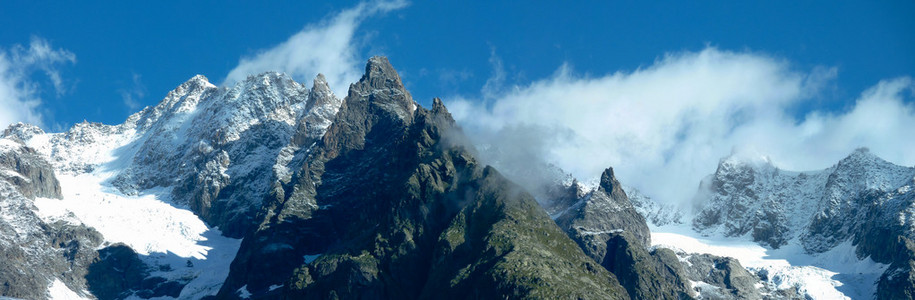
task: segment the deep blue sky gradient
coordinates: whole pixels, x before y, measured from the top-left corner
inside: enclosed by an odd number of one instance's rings
[[[477,96],[492,72],[490,58],[493,52],[503,62],[509,84],[523,84],[552,75],[562,63],[569,63],[577,73],[595,76],[647,67],[667,52],[698,51],[709,45],[725,50],[763,53],[789,62],[796,70],[807,72],[818,66],[838,68],[838,76],[826,98],[798,110],[799,115],[812,108],[838,112],[848,108],[862,91],[883,79],[915,74],[915,1],[746,1],[662,1],[649,4],[642,1],[518,1],[502,2],[426,1],[411,3],[407,8],[367,19],[357,32],[363,58],[373,55],[388,55],[417,101],[428,106],[432,97],[447,97],[453,95]],[[145,3],[121,2],[7,2],[0,3],[0,47],[7,49],[15,44],[27,45],[32,36],[44,37],[55,48],[65,48],[76,55],[78,62],[63,68],[63,77],[71,89],[59,98],[38,72],[34,75],[42,87],[43,111],[46,123],[66,127],[85,119],[111,124],[120,123],[133,111],[122,103],[121,91],[132,89],[134,73],[138,75],[145,90],[140,106],[156,104],[171,89],[196,74],[203,74],[218,84],[240,59],[282,42],[302,28],[355,5],[357,1],[319,2],[281,1],[259,2],[174,1]]]

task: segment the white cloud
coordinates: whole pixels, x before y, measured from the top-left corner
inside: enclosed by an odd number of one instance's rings
[[[622,182],[633,185],[660,200],[672,203],[691,199],[701,178],[715,171],[718,160],[736,149],[766,153],[781,168],[800,170],[826,168],[862,145],[889,161],[910,165],[915,164],[915,109],[904,101],[905,90],[913,91],[913,80],[906,78],[884,81],[862,94],[851,111],[835,114],[813,111],[798,121],[791,112],[798,104],[812,100],[836,75],[836,69],[817,68],[808,72],[794,71],[788,62],[757,53],[740,53],[708,48],[700,52],[688,52],[666,55],[647,68],[598,77],[576,76],[564,65],[553,76],[524,85],[498,89],[486,86],[481,99],[453,98],[448,104],[451,111],[476,143],[494,145],[502,151],[498,163],[510,169],[528,166],[534,157],[556,165],[580,179],[595,179],[607,166],[613,166]]]
[[[237,66],[229,72],[223,84],[230,84],[243,80],[248,76],[266,71],[277,71],[284,72],[300,80],[311,80],[320,72],[324,74],[333,91],[338,94],[345,94],[349,84],[358,80],[362,73],[360,66],[362,62],[357,55],[358,50],[354,37],[356,29],[365,18],[405,7],[408,2],[401,0],[394,1],[381,1],[363,2],[352,8],[344,10],[331,18],[318,23],[307,26],[284,42],[272,48],[263,51],[251,57],[242,58]]]
[[[66,89],[58,68],[64,64],[77,62],[74,54],[64,49],[53,49],[47,41],[37,37],[33,37],[28,48],[18,44],[13,46],[8,50],[0,49],[0,127],[4,128],[13,122],[25,122],[43,126],[42,115],[39,110],[41,102],[39,91],[40,85],[33,81],[31,75],[36,71],[41,71],[48,77],[58,95],[65,93]]]

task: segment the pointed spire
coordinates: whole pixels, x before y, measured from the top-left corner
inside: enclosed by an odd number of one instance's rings
[[[331,90],[324,75],[319,73],[314,79],[312,88],[309,92],[305,109],[308,111],[317,106],[324,106],[332,102],[336,103],[338,100]],[[334,104],[338,106],[340,104]]]
[[[354,105],[359,102],[378,107],[385,111],[396,114],[402,120],[407,123],[412,122],[412,118],[413,112],[416,107],[410,94],[403,85],[400,77],[386,57],[376,56],[369,59],[366,65],[365,72],[360,81],[350,86],[349,94],[344,101],[349,102]],[[348,106],[351,104],[346,104],[343,106]]]
[[[320,91],[326,90],[330,90],[329,86],[323,73],[318,73],[313,82],[313,89],[322,90]]]
[[[599,188],[603,189],[609,193],[616,187],[620,184],[615,177],[614,172],[612,167],[609,167],[603,172],[601,176]]]
[[[361,81],[367,81],[371,86],[378,87],[386,86],[387,87],[403,87],[400,77],[387,58],[382,56],[374,56],[369,59],[366,65],[366,69]]]

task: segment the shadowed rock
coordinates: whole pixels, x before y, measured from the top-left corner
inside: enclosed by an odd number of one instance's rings
[[[545,299],[562,298],[625,299],[629,296],[612,275],[587,257],[550,219],[531,196],[490,168],[479,165],[469,149],[457,142],[462,134],[440,100],[434,99],[431,110],[416,106],[386,58],[373,56],[366,66],[366,72],[360,81],[352,85],[332,125],[299,166],[289,183],[282,188],[282,196],[271,197],[262,214],[262,223],[245,238],[228,279],[219,294],[218,298],[235,298],[242,286],[256,298],[332,298],[401,299],[506,297]]]

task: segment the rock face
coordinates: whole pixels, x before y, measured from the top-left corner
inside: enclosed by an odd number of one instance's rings
[[[697,292],[705,298],[710,299],[763,299],[759,290],[755,285],[760,281],[757,277],[749,272],[735,259],[727,257],[721,257],[705,254],[698,254],[687,257],[690,267],[686,269],[689,278],[694,281],[701,282],[697,288]]]
[[[61,190],[60,185],[49,163],[42,158],[34,149],[20,145],[17,145],[13,139],[6,139],[5,143],[2,147],[7,147],[4,155],[0,155],[0,176],[0,180],[3,180],[15,186],[21,195],[29,199],[33,200],[37,197],[52,198],[61,199]]]
[[[915,210],[915,168],[898,166],[883,160],[862,147],[826,170],[807,172],[795,172],[780,170],[767,160],[730,157],[722,160],[716,172],[704,181],[697,199],[704,205],[693,221],[695,229],[706,232],[719,231],[731,236],[750,235],[757,242],[777,249],[795,239],[810,253],[824,252],[849,241],[854,245],[858,258],[870,258],[877,262],[891,265],[882,276],[878,285],[878,295],[896,295],[911,290],[915,283],[908,274],[912,268],[907,265],[912,257],[905,241],[915,237],[915,226],[912,222]]]
[[[288,164],[295,165],[306,148],[322,137],[341,104],[329,89],[322,75],[318,75],[311,90],[282,73],[268,72],[251,76],[232,87],[217,87],[202,76],[195,76],[172,91],[156,106],[143,109],[118,125],[106,125],[95,123],[79,123],[65,133],[46,134],[36,127],[23,124],[11,126],[4,135],[14,137],[35,148],[38,153],[47,158],[57,171],[69,175],[89,173],[111,160],[109,152],[117,156],[118,174],[111,184],[124,194],[135,195],[154,188],[169,189],[174,204],[189,207],[211,226],[218,227],[228,236],[239,237],[257,223],[256,217],[267,194],[281,182],[289,179]]]
[[[662,226],[670,224],[684,224],[684,215],[681,209],[673,205],[660,203],[657,202],[648,196],[643,194],[640,190],[630,186],[624,186],[623,188],[637,212],[645,218],[648,223],[657,226]]]
[[[261,201],[270,189],[277,176],[274,172],[274,166],[283,149],[289,142],[298,120],[307,117],[299,115],[310,91],[284,74],[267,73],[252,77],[230,89],[214,87],[201,76],[193,78],[170,93],[158,106],[146,109],[136,115],[136,129],[143,132],[143,138],[134,143],[136,150],[131,166],[120,174],[116,182],[121,189],[128,193],[156,187],[174,187],[172,195],[176,202],[189,205],[196,214],[209,223],[220,228],[230,236],[240,236],[252,225]],[[335,108],[318,107],[330,110]],[[319,85],[315,90],[324,88]]]
[[[915,242],[906,237],[899,237],[898,244],[895,248],[896,252],[892,264],[880,278],[877,284],[877,299],[911,299],[915,298]]]
[[[632,299],[680,299],[693,297],[678,259],[664,259],[664,249],[649,251],[650,241],[650,233],[645,220],[635,209],[619,181],[615,178],[612,168],[607,168],[602,175],[598,188],[580,197],[574,202],[560,199],[554,203],[569,205],[563,209],[552,208],[559,211],[555,221],[585,252],[593,260],[617,276],[620,282],[626,289]]]
[[[40,218],[33,203],[35,197],[60,198],[60,187],[48,162],[36,154],[35,150],[20,144],[18,140],[4,137],[0,139],[0,296],[29,299],[40,299],[48,297],[48,287],[57,281],[73,290],[82,291],[86,288],[86,269],[96,256],[95,248],[101,243],[101,235],[91,228],[63,221],[47,222]]]
[[[894,221],[883,218],[900,212],[907,205],[911,187],[915,178],[915,169],[893,165],[873,155],[866,149],[859,149],[833,167],[821,171],[805,172],[795,172],[780,170],[767,160],[749,160],[731,157],[722,160],[715,174],[704,181],[699,201],[705,204],[693,222],[695,228],[702,231],[721,230],[727,235],[734,236],[749,234],[757,241],[774,248],[778,248],[798,236],[806,250],[813,252],[824,252],[851,238],[860,240],[872,235],[864,232],[878,230],[871,225],[886,229]],[[879,254],[874,251],[865,251],[865,255],[875,254],[880,257],[888,258],[888,254]],[[896,237],[890,237],[883,245],[895,245]],[[876,257],[876,261],[888,261]]]
[[[641,247],[646,248],[650,243],[650,232],[643,217],[636,212],[618,181],[613,174],[612,168],[608,168],[602,175],[599,187],[595,190],[583,196],[556,216],[556,222],[560,227],[565,229],[570,236],[579,243],[586,253],[599,263],[603,262],[607,253],[607,244],[611,237],[625,234]]]
[[[500,297],[525,298],[590,298],[611,299],[628,298],[614,276],[589,259],[552,221],[531,196],[490,168],[479,165],[470,148],[458,143],[462,134],[441,102],[436,98],[431,109],[417,107],[386,58],[374,57],[368,61],[365,75],[350,90],[327,133],[311,148],[288,182],[274,192],[261,214],[263,222],[246,236],[227,280],[217,297],[231,298],[243,295],[255,298],[459,298]]]

